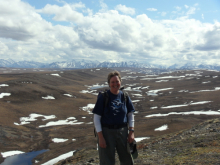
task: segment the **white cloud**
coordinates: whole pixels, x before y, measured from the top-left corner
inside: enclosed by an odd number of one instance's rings
[[[119,5],[113,10],[108,10],[108,6],[102,1],[100,1],[101,9],[96,13],[81,3],[73,4],[64,3],[62,6],[47,4],[44,8],[37,10],[29,4],[19,0],[8,0],[6,1],[1,1],[0,12],[1,15],[0,20],[0,50],[1,58],[10,58],[16,60],[32,60],[42,62],[60,61],[69,60],[75,58],[90,58],[102,61],[110,59],[113,60],[143,60],[147,59],[155,63],[162,62],[166,64],[187,60],[202,60],[215,62],[219,57],[220,53],[220,31],[220,24],[217,20],[214,24],[208,23],[203,23],[195,19],[188,19],[190,15],[194,14],[197,9],[194,7],[187,7],[187,13],[181,13],[181,18],[175,13],[175,19],[152,20],[145,14],[138,15],[134,17],[129,16],[128,14],[136,13],[134,9]],[[46,17],[53,17],[53,24],[43,18]],[[69,25],[62,25],[55,21],[64,21]],[[125,13],[128,15],[120,14],[118,11]],[[160,14],[166,16],[165,12]]]
[[[167,13],[165,12],[161,12],[161,16],[166,16]]]
[[[88,13],[89,16],[92,16],[93,15],[93,11],[91,9],[87,9],[82,11],[85,13]]]
[[[157,9],[155,8],[147,8],[148,11],[157,11]]]
[[[194,7],[190,7],[186,14],[188,15],[195,14],[196,8]]]
[[[106,5],[103,0],[101,0],[99,1],[101,8],[99,11],[100,12],[106,12],[108,9],[107,3]]]
[[[85,4],[84,4],[81,2],[77,3],[71,4],[71,6],[73,9],[84,8],[85,8]]]
[[[191,15],[194,15],[199,8],[198,7],[197,8],[198,4],[193,4],[195,5],[191,6],[184,5],[185,9],[186,10],[182,10],[182,8],[178,6],[175,7],[176,10],[171,12],[173,14],[175,14],[170,17],[174,18],[182,18],[180,17],[185,18],[189,18],[193,16]]]
[[[3,38],[10,38],[14,40],[23,40],[23,41],[31,39],[43,31],[47,30],[51,28],[52,28],[51,23],[49,23],[41,18],[41,16],[35,12],[33,7],[28,4],[23,2],[19,0],[7,0],[9,1],[5,1],[1,2],[0,11],[0,13],[2,17],[0,17],[0,37]]]
[[[8,49],[7,45],[6,45],[2,42],[0,40],[0,54],[3,55],[6,53],[7,53]]]
[[[54,0],[59,3],[66,4],[66,2],[62,0]]]
[[[174,8],[178,11],[182,10],[181,9],[181,7],[177,6]]]
[[[184,6],[187,10],[189,7],[188,5],[184,5]]]
[[[195,44],[195,49],[202,51],[213,51],[220,50],[220,23],[217,23],[217,22],[209,29],[204,29],[202,37],[202,41],[197,44]],[[213,57],[215,57],[214,55]]]
[[[135,9],[133,8],[127,7],[124,5],[119,4],[119,5],[116,6],[115,9],[116,10],[121,12],[125,14],[132,15],[136,14],[135,13]]]
[[[38,10],[38,12],[52,15],[56,15],[52,18],[56,21],[64,21],[79,22],[82,18],[83,20],[83,14],[76,11],[75,12],[75,7],[77,6],[73,5],[66,4],[63,6],[53,5],[47,4],[42,10]]]

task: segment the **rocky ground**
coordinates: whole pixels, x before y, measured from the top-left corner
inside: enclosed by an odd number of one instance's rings
[[[153,138],[149,140],[145,140],[138,143],[138,151],[139,155],[137,159],[135,159],[134,164],[139,165],[178,165],[182,164],[193,165],[208,165],[206,164],[219,165],[220,163],[220,118],[208,120],[197,125],[187,130],[183,130],[176,133],[169,134]],[[96,148],[87,148],[78,151],[74,153],[72,157],[59,162],[55,165],[98,165],[99,161]],[[120,164],[116,156],[117,163],[115,164]]]

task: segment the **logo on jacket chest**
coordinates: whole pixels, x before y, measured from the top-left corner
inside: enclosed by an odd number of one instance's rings
[[[111,103],[111,109],[113,110],[113,114],[116,115],[118,114],[116,113],[118,113],[120,108],[122,107],[123,103],[122,104],[121,100],[117,99],[115,101],[114,99]]]

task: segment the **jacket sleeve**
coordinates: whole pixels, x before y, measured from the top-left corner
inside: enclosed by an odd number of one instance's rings
[[[104,108],[104,97],[100,94],[97,99],[97,101],[93,110],[92,113],[96,114],[100,116],[104,115],[103,114]]]
[[[132,102],[129,96],[127,97],[128,99],[126,104],[128,113],[133,112],[135,112],[135,110]]]

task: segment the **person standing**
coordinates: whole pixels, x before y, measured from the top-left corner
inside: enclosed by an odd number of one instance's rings
[[[127,95],[127,99],[125,99],[124,94],[120,89],[121,87],[121,77],[119,71],[114,71],[109,73],[107,78],[110,89],[106,91],[108,96],[108,102],[105,107],[105,99],[103,95],[99,94],[97,101],[93,110],[94,118],[94,123],[96,131],[98,135],[98,149],[99,153],[100,165],[115,165],[115,150],[117,151],[121,165],[133,165],[133,160],[131,155],[128,151],[127,144],[134,142],[134,114],[135,110],[130,98]]]

